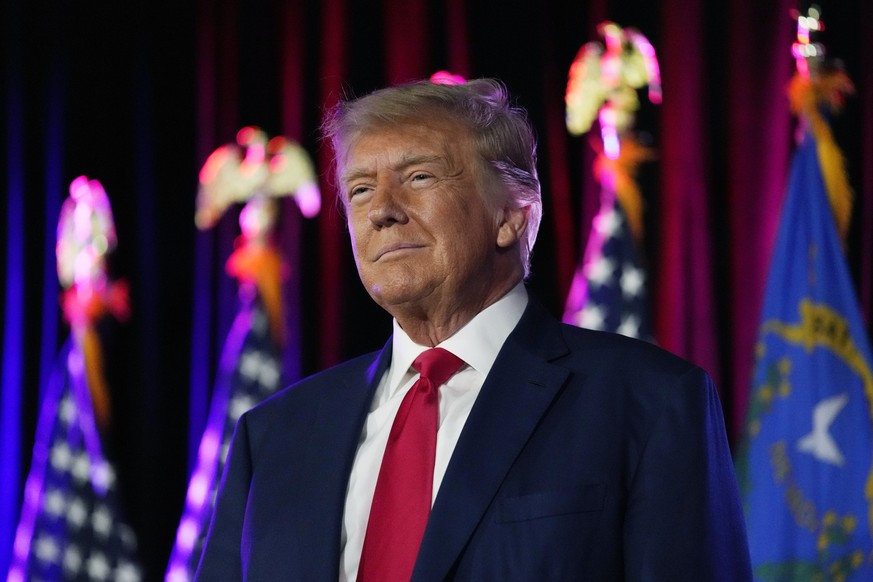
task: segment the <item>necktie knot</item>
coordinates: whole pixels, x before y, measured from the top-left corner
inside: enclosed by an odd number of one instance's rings
[[[412,367],[420,373],[421,377],[427,379],[433,387],[437,387],[443,384],[454,374],[460,369],[464,362],[460,358],[448,351],[442,348],[431,348],[420,354],[413,362]]]

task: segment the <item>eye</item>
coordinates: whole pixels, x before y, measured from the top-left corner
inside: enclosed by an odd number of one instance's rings
[[[430,184],[435,178],[431,173],[418,171],[411,174],[410,177],[410,181],[413,186],[426,186]]]
[[[349,191],[349,200],[359,195],[364,194],[372,189],[368,186],[362,185],[352,187]]]

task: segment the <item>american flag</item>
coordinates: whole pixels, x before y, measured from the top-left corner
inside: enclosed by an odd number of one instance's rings
[[[252,292],[250,297],[242,299],[244,304],[233,325],[225,343],[219,373],[213,394],[208,422],[199,446],[197,464],[189,483],[184,513],[181,519],[166,575],[167,582],[180,582],[191,580],[197,568],[213,510],[215,498],[235,425],[241,415],[266,397],[276,392],[282,381],[280,350],[270,332],[269,319],[256,294]],[[244,286],[242,295],[246,295]]]
[[[144,578],[136,557],[136,535],[122,517],[113,467],[103,455],[99,434],[95,422],[85,373],[83,355],[71,339],[61,352],[59,368],[47,388],[41,411],[34,448],[31,468],[25,487],[22,515],[16,533],[8,582],[39,581],[94,581],[137,582]]]
[[[601,207],[593,222],[582,265],[576,271],[565,309],[564,322],[590,329],[610,331],[637,338],[650,340],[650,324],[648,316],[646,285],[646,273],[639,260],[635,242],[624,211],[615,196],[606,191],[602,197]]]

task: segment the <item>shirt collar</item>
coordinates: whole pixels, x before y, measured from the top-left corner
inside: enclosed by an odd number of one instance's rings
[[[472,320],[450,337],[438,345],[456,355],[483,376],[487,376],[503,344],[520,319],[527,305],[528,296],[523,282],[519,282],[513,289],[496,302],[477,314]],[[387,382],[388,393],[392,394],[411,376],[407,376],[413,362],[428,347],[419,345],[413,342],[395,319],[393,323],[392,359]]]

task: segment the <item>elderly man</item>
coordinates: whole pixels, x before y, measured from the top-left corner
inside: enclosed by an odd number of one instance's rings
[[[360,278],[372,298],[394,318],[394,333],[382,351],[355,359],[296,384],[240,418],[198,576],[200,580],[483,581],[570,580],[741,581],[750,579],[745,530],[718,397],[706,372],[647,343],[561,324],[529,296],[523,284],[541,215],[534,137],[523,112],[512,107],[501,83],[478,79],[458,86],[423,82],[387,89],[338,105],[324,126],[335,150],[338,182]]]

